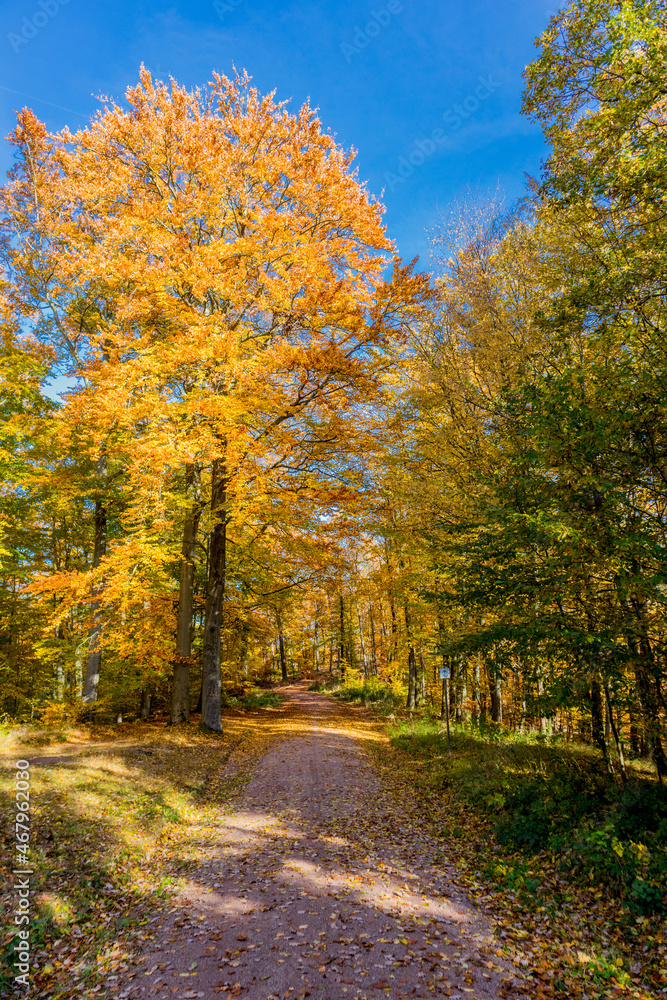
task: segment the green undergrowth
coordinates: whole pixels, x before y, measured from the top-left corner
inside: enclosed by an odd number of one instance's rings
[[[276,692],[271,690],[254,689],[241,696],[233,696],[225,698],[225,705],[229,707],[245,710],[252,710],[268,708],[276,708],[280,706],[283,700],[282,696]]]
[[[333,696],[342,701],[361,704],[391,711],[396,711],[404,704],[405,694],[403,687],[397,684],[389,685],[375,678],[361,679],[351,678],[346,681],[338,683],[331,691]]]
[[[533,857],[543,851],[556,858],[563,869],[579,880],[604,886],[620,898],[630,914],[667,913],[667,791],[638,770],[630,772],[626,786],[605,771],[599,756],[586,746],[547,745],[534,736],[505,734],[493,729],[452,727],[451,759],[447,757],[442,727],[438,722],[422,721],[395,726],[392,739],[396,746],[430,763],[442,791],[447,789],[485,817],[499,843]]]
[[[591,747],[553,742],[537,736],[511,734],[494,727],[451,726],[451,756],[447,755],[445,731],[439,720],[415,719],[391,725],[389,752],[375,751],[376,762],[390,784],[393,780],[427,819],[432,833],[443,844],[439,860],[456,869],[456,879],[472,900],[494,917],[504,953],[519,967],[532,968],[541,980],[544,997],[578,1000],[626,995],[643,999],[667,994],[667,879],[665,874],[667,795],[645,771],[643,762],[633,762],[626,788],[604,772],[604,763]]]

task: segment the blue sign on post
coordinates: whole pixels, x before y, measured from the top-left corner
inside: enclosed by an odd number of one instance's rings
[[[450,679],[450,668],[445,667],[441,667],[439,671],[439,675],[441,680],[446,680]]]

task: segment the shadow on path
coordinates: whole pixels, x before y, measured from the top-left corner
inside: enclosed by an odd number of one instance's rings
[[[288,699],[290,735],[261,758],[236,810],[229,815],[221,838],[188,879],[165,922],[155,928],[155,942],[145,959],[140,986],[136,982],[112,993],[117,997],[207,998],[226,993],[255,1000],[309,996],[331,999],[375,997],[399,998],[440,996],[490,998],[509,996],[507,969],[496,962],[490,926],[449,881],[447,866],[433,861],[443,848],[401,810],[369,764],[363,742],[372,736],[358,711],[342,708],[324,697],[296,685],[282,690]]]

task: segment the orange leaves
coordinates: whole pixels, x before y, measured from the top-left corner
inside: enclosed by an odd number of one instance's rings
[[[19,163],[2,195],[2,258],[10,279],[6,296],[15,312],[31,317],[35,334],[73,381],[61,407],[44,422],[50,451],[31,471],[31,486],[54,498],[82,537],[61,567],[50,566],[38,589],[52,596],[58,621],[75,620],[82,635],[94,582],[100,592],[105,641],[131,660],[164,657],[173,616],[187,465],[201,469],[205,509],[213,465],[225,457],[225,519],[234,542],[232,572],[249,578],[260,596],[293,585],[294,579],[320,570],[335,547],[335,533],[321,519],[343,521],[359,490],[362,460],[379,419],[370,410],[382,391],[383,350],[414,320],[425,297],[427,281],[395,261],[393,278],[385,282],[384,273],[393,248],[382,226],[382,208],[360,183],[352,167],[354,154],[340,149],[307,103],[293,115],[271,95],[260,96],[246,75],[216,76],[207,88],[194,90],[154,80],[144,68],[123,102],[109,102],[86,128],[50,136],[30,111],[22,114],[14,136]],[[103,504],[109,519],[107,554],[91,573],[90,526],[94,505]]]

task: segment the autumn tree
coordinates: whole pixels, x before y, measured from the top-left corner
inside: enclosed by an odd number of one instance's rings
[[[73,350],[78,385],[62,418],[83,421],[95,443],[99,482],[107,482],[110,460],[122,474],[127,505],[124,510],[125,537],[115,541],[117,551],[151,535],[176,507],[183,517],[177,651],[175,655],[174,721],[187,716],[188,622],[192,583],[191,563],[205,491],[211,519],[203,647],[204,691],[203,724],[220,730],[220,641],[228,564],[229,530],[246,522],[271,523],[272,492],[280,481],[290,490],[341,451],[360,404],[377,390],[377,351],[419,303],[424,283],[397,265],[388,282],[383,276],[393,250],[383,231],[380,205],[372,200],[351,169],[353,155],[342,152],[306,105],[295,115],[253,89],[246,77],[217,77],[206,92],[157,83],[143,70],[140,84],[127,92],[127,107],[109,104],[85,130],[50,137],[28,113],[22,116],[16,141],[24,152],[23,171],[8,194],[7,227],[30,232],[42,203],[29,201],[32,149],[39,149],[42,187],[49,209],[48,267],[52,267],[62,303],[47,322]],[[28,274],[34,267],[34,242],[12,251],[17,299],[27,299]],[[94,570],[113,563],[105,538],[105,498],[96,493]],[[92,671],[98,668],[103,570],[93,584],[91,639]],[[44,302],[60,301],[47,284]],[[167,495],[189,498],[170,507]]]

